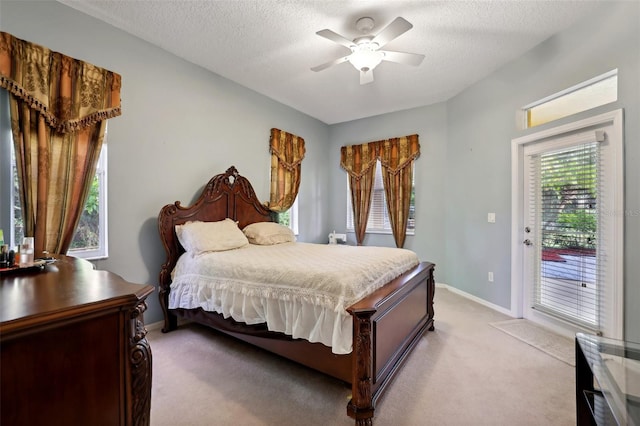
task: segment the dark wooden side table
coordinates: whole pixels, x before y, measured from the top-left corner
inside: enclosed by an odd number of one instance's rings
[[[3,273],[0,277],[0,425],[148,425],[150,418],[151,376],[151,353],[143,321],[143,313],[146,309],[145,299],[153,290],[152,286],[131,283],[108,271],[94,270],[92,264],[83,260],[65,256],[57,256],[55,261],[41,269]]]
[[[603,426],[615,425],[620,426],[640,426],[640,344],[612,339],[577,332],[575,341],[576,353],[576,398],[577,420],[578,426],[594,425]]]

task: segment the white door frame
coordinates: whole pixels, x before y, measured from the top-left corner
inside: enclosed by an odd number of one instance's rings
[[[612,245],[615,261],[611,266],[611,278],[614,284],[613,289],[613,304],[621,308],[616,310],[608,337],[622,339],[623,335],[624,314],[623,283],[623,257],[624,239],[623,224],[624,220],[623,125],[623,109],[619,109],[592,117],[530,134],[511,140],[512,186],[511,266],[511,315],[517,318],[522,318],[524,311],[524,290],[523,286],[524,280],[523,262],[525,253],[524,248],[524,201],[523,197],[524,179],[524,147],[528,144],[586,129],[593,128],[608,124],[612,126],[612,132],[608,136],[612,142],[614,169],[612,185],[615,189],[613,195],[614,208],[611,214],[615,215],[614,226],[614,241]]]

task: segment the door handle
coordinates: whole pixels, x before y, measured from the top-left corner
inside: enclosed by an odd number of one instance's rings
[[[528,246],[534,245],[533,244],[529,239],[525,239],[523,242],[523,244],[527,245]]]

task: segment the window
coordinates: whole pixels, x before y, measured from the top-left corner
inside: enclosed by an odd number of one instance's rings
[[[598,196],[601,178],[599,173],[600,143],[593,140],[555,150],[553,149],[529,156],[529,168],[536,177],[530,180],[532,198],[530,212],[534,238],[540,249],[536,254],[534,272],[534,293],[532,302],[533,308],[598,332],[600,325],[598,302],[603,296],[603,280],[605,261],[597,256],[598,249],[602,250],[598,230],[600,222],[607,218],[599,216]]]
[[[14,238],[12,242],[12,246],[17,246],[22,240],[24,236],[24,227],[19,191],[18,178],[15,158],[15,154],[13,149],[13,145],[11,145],[11,158],[12,180],[12,186],[11,190],[13,227],[13,234]]]
[[[376,166],[375,180],[366,232],[371,233],[391,234],[392,232],[386,202],[386,198],[383,183],[380,161],[378,160]],[[411,196],[409,215],[407,226],[407,235],[414,235],[415,225],[415,173],[412,174],[413,186]],[[347,175],[347,231],[354,231],[353,214],[353,210],[351,202],[351,195],[349,182],[349,178]]]
[[[88,197],[73,240],[67,255],[88,259],[104,258],[108,256],[107,235],[107,145],[103,144],[96,171]],[[14,153],[12,148],[12,159],[13,182],[11,199],[12,203],[13,228],[14,238],[11,243],[14,247],[24,236],[22,213],[18,189],[18,180]]]
[[[15,248],[15,241],[13,233],[13,183],[12,164],[11,160],[12,156],[12,137],[9,108],[9,97],[8,92],[4,89],[0,88],[0,229],[2,229],[4,238],[4,243],[10,245],[11,248]]]
[[[298,235],[298,196],[296,199],[290,209],[285,212],[278,214],[278,223],[288,227],[293,231],[295,235]]]
[[[604,74],[569,88],[521,108],[526,114],[526,123],[525,128],[530,128],[543,124],[580,112],[613,102],[617,101],[617,69]]]
[[[107,231],[107,145],[103,144],[95,175],[73,240],[67,254],[77,257],[88,259],[106,258],[108,256]]]

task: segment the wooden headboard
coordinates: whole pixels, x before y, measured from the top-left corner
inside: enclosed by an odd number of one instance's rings
[[[158,224],[160,237],[167,255],[166,262],[162,265],[159,277],[159,297],[163,310],[168,309],[168,297],[171,280],[171,272],[175,266],[178,258],[185,251],[178,241],[175,231],[175,226],[190,221],[218,221],[230,218],[236,221],[241,229],[252,223],[273,221],[277,220],[276,214],[267,209],[257,198],[252,186],[248,180],[239,174],[235,167],[231,166],[225,173],[217,175],[211,178],[194,204],[188,207],[183,207],[179,201],[166,205],[162,208],[158,217]]]

